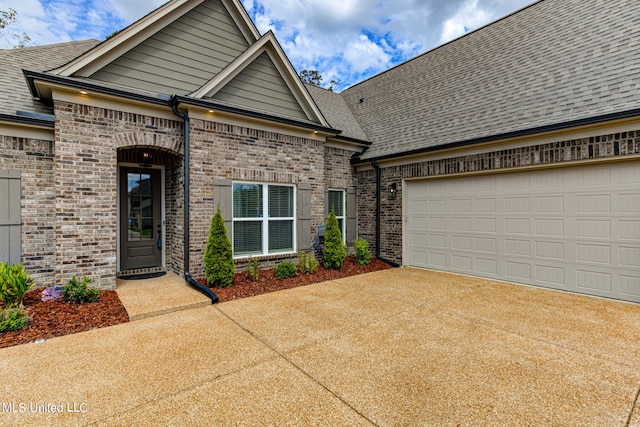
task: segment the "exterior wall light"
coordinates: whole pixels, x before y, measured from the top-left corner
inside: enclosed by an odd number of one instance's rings
[[[389,188],[389,198],[391,199],[395,199],[397,194],[397,185],[396,183],[392,183]]]

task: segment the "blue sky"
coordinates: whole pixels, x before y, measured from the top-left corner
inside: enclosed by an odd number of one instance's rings
[[[340,90],[465,34],[530,4],[535,0],[241,0],[261,33],[273,30],[296,70],[317,69],[323,77],[323,85],[327,86],[332,79],[337,81],[336,89]],[[12,8],[17,11],[17,23],[8,29],[14,32],[26,32],[32,39],[32,45],[39,45],[92,38],[102,40],[108,35],[128,25],[163,4],[166,0],[3,0],[0,10]],[[10,48],[13,44],[5,30],[4,37],[0,38],[0,48]]]

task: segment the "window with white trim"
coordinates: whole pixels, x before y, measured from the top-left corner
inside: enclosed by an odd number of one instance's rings
[[[295,187],[290,185],[281,185],[250,183],[233,183],[233,221],[232,240],[234,257],[274,254],[295,252],[296,231],[295,226]]]
[[[345,228],[346,217],[345,200],[345,190],[329,190],[328,195],[328,210],[327,215],[330,214],[332,209],[334,209],[334,212],[337,218],[343,241],[346,241]]]

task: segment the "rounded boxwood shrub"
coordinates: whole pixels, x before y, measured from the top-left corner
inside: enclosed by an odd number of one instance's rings
[[[69,281],[67,285],[63,286],[63,293],[66,301],[69,302],[81,304],[88,303],[92,303],[98,301],[100,292],[97,288],[87,286],[93,280],[85,276],[80,283],[75,275]]]
[[[29,320],[29,316],[24,308],[16,307],[11,308],[3,309],[5,310],[0,309],[0,332],[15,331],[22,329],[27,329]]]
[[[204,264],[207,283],[209,287],[215,286],[222,287],[231,286],[235,269],[233,261],[233,257],[231,243],[227,235],[227,231],[220,210],[219,205],[217,211],[213,217],[211,223],[208,240],[204,257]]]
[[[331,213],[327,219],[324,235],[324,267],[330,269],[340,269],[347,255],[347,249],[343,242],[337,218],[332,207]]]
[[[288,261],[284,261],[279,263],[275,269],[274,272],[275,277],[279,279],[288,278],[292,278],[297,276],[297,268],[292,262]]]

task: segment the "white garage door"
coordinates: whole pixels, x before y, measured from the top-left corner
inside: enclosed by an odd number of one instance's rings
[[[407,181],[405,204],[405,264],[413,266],[461,273],[631,301],[640,303],[640,165],[636,162],[621,163],[469,177]]]

